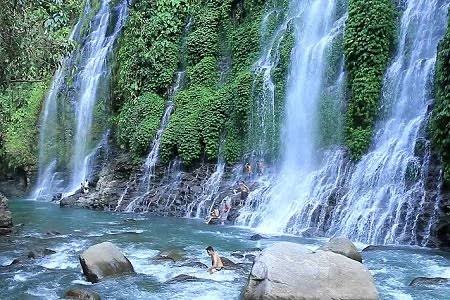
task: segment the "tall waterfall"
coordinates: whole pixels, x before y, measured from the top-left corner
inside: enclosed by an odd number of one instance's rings
[[[437,46],[446,29],[447,12],[450,1],[406,0],[402,14],[397,51],[385,75],[383,86],[382,109],[370,150],[357,164],[349,162],[343,149],[330,147],[324,152],[318,147],[317,104],[320,94],[329,89],[323,83],[323,73],[327,63],[323,56],[338,32],[342,29],[345,16],[337,20],[333,19],[334,2],[330,1],[312,0],[303,8],[304,12],[296,25],[296,44],[292,57],[286,103],[286,117],[283,129],[283,158],[280,172],[275,178],[252,191],[238,221],[263,231],[301,233],[307,230],[316,234],[343,235],[358,241],[376,244],[399,243],[427,245],[437,214],[433,213],[439,205],[440,195],[427,193],[427,189],[439,190],[440,182],[435,182],[433,187],[427,182],[431,152],[429,142],[426,138],[426,126],[432,101],[432,88]],[[343,68],[332,88],[337,96],[341,93],[345,75]]]
[[[57,191],[66,192],[72,192],[78,189],[82,181],[89,179],[93,161],[93,155],[102,143],[107,129],[104,120],[107,113],[107,106],[110,70],[109,60],[113,51],[115,43],[126,19],[128,8],[128,0],[122,0],[114,4],[109,0],[102,0],[98,10],[95,14],[88,0],[85,9],[73,31],[71,38],[80,46],[64,60],[62,66],[56,73],[49,93],[46,100],[41,120],[39,167],[39,177],[34,194],[35,198],[48,196]],[[61,150],[61,140],[69,140],[70,150],[65,152]],[[84,35],[85,25],[89,27],[87,36]],[[88,19],[90,15],[94,15],[92,19]]]
[[[401,19],[400,30],[397,53],[384,78],[383,105],[388,107],[387,112],[379,121],[371,150],[356,166],[347,186],[348,191],[337,205],[329,233],[333,234],[337,233],[345,235],[354,239],[370,243],[393,243],[426,244],[430,229],[434,221],[432,216],[426,214],[427,206],[431,206],[430,211],[434,211],[439,197],[430,198],[426,191],[425,182],[427,174],[430,152],[429,142],[423,139],[423,132],[427,122],[430,105],[432,101],[432,86],[438,43],[445,33],[449,1],[429,0],[408,0]]]
[[[244,224],[255,226],[264,231],[277,232],[286,230],[291,219],[304,203],[313,186],[318,180],[315,172],[319,172],[327,167],[321,168],[322,162],[329,162],[328,152],[323,155],[318,144],[318,116],[319,104],[325,90],[325,71],[327,67],[327,55],[336,37],[342,34],[345,16],[336,16],[336,1],[318,0],[311,1],[292,1],[289,10],[297,13],[297,17],[293,20],[295,27],[295,44],[291,58],[291,62],[285,107],[285,120],[282,133],[282,163],[280,172],[274,182],[264,182],[257,190],[252,192],[245,208],[238,221]],[[343,74],[336,81],[336,90],[340,90],[343,82]],[[335,176],[337,163],[331,172],[330,177]],[[330,157],[338,151],[330,151]],[[339,102],[341,97],[334,97]]]

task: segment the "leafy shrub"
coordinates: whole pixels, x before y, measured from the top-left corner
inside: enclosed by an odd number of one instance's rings
[[[344,38],[344,49],[346,61],[346,66],[349,76],[349,86],[350,96],[345,121],[345,141],[351,152],[353,158],[358,159],[366,152],[370,144],[374,124],[377,114],[378,105],[381,94],[381,89],[383,74],[387,66],[392,51],[395,34],[395,8],[391,0],[350,0]]]

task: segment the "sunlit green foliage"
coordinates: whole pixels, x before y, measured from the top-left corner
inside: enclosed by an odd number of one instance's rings
[[[11,169],[27,167],[32,167],[37,163],[38,125],[39,116],[50,78],[61,60],[74,46],[68,39],[69,34],[84,5],[83,1],[69,0],[65,1],[55,0],[41,0],[19,1],[6,0],[0,2],[0,146],[0,169]]]
[[[27,83],[13,86],[4,90],[0,95],[0,142],[2,147],[0,149],[0,158],[3,164],[7,163],[5,167],[13,168],[36,165],[37,159],[36,155],[37,151],[38,122],[42,100],[44,99],[46,90],[46,83]]]
[[[368,148],[370,144],[374,124],[377,114],[379,100],[381,96],[381,89],[383,74],[387,66],[392,51],[395,34],[395,22],[396,12],[392,0],[349,0],[348,19],[346,23],[344,42],[344,48],[346,59],[346,66],[349,76],[349,86],[350,98],[348,104],[345,123],[345,141],[351,152],[352,157],[356,159],[360,158]]]
[[[430,128],[431,136],[434,148],[439,152],[442,158],[444,178],[446,185],[450,185],[450,30],[449,28],[439,46],[436,68],[435,87],[436,85],[435,107],[434,107],[430,123]]]

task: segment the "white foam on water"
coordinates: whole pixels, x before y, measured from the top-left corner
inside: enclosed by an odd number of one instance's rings
[[[427,267],[426,270],[428,271],[428,275],[431,277],[435,277],[450,278],[450,266],[440,266],[437,261],[435,264],[433,264]]]
[[[41,297],[41,299],[51,300],[54,299],[59,299],[55,291],[55,289],[45,288],[47,287],[43,287],[37,286],[39,287],[34,287],[30,289],[28,289],[25,293],[30,295],[32,296]]]
[[[26,280],[30,277],[22,273],[19,273],[14,275],[13,280],[17,282],[23,282],[28,281]]]
[[[92,285],[93,285],[93,283],[83,280],[79,279],[71,281],[72,284],[87,285],[85,286]]]
[[[62,244],[53,249],[57,252],[56,253],[43,258],[38,260],[37,264],[43,267],[50,269],[74,269],[78,267],[79,262],[77,257],[78,253],[85,249],[86,241],[84,240],[77,240]]]

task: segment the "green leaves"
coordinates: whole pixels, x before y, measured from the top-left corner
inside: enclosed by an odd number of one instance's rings
[[[437,60],[436,64],[435,81],[436,94],[435,99],[435,106],[432,113],[429,126],[432,143],[435,150],[440,153],[442,160],[443,167],[444,181],[447,186],[450,186],[450,105],[450,29],[447,29],[447,31],[439,46]]]
[[[349,75],[349,91],[351,96],[349,100],[346,116],[345,137],[346,143],[351,152],[353,159],[359,159],[367,150],[370,144],[374,124],[377,114],[379,100],[381,96],[381,87],[383,75],[388,63],[393,47],[395,36],[395,22],[396,12],[391,0],[349,0],[349,13],[346,25],[344,39],[344,46],[346,65]]]

